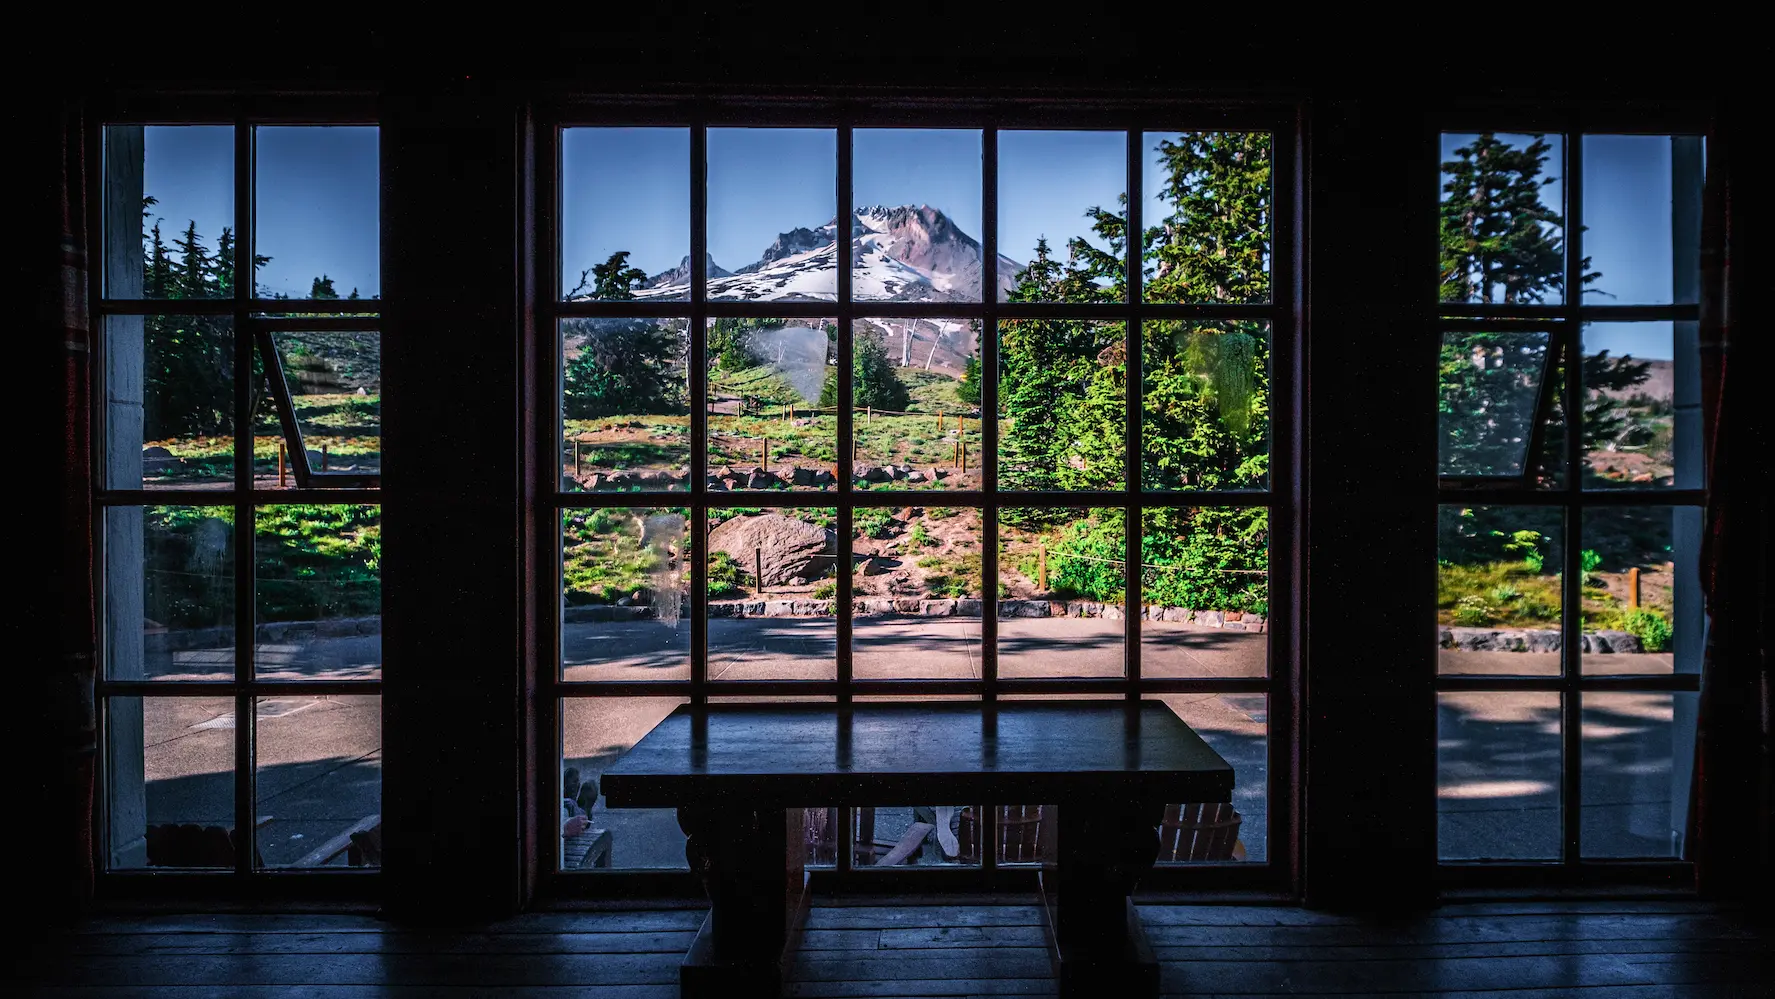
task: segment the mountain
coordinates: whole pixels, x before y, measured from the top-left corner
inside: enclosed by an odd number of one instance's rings
[[[687,253],[682,259],[680,264],[673,268],[650,277],[644,286],[645,290],[671,286],[687,287],[690,279],[689,257]],[[706,254],[705,258],[707,274],[711,280],[729,276],[730,272],[719,266],[710,255]]]
[[[849,217],[849,238],[857,300],[876,301],[979,301],[983,270],[980,243],[939,210],[928,205],[862,208]],[[836,219],[816,229],[799,227],[781,233],[761,252],[758,260],[728,273],[710,264],[709,299],[770,301],[785,300],[830,301],[836,299]],[[636,297],[642,299],[686,298],[688,275],[683,266],[653,279]],[[1012,288],[1023,265],[1000,254],[998,262],[998,284],[1005,289]]]

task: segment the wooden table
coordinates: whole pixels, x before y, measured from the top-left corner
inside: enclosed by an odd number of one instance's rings
[[[1128,895],[1156,859],[1162,810],[1167,802],[1230,802],[1234,770],[1167,707],[1158,702],[1044,701],[980,704],[733,704],[677,709],[600,778],[609,807],[676,807],[689,862],[703,883],[712,907],[680,970],[682,996],[776,995],[794,943],[805,896],[803,808],[828,806],[1040,802],[1058,804],[1057,857],[1041,871],[1062,995],[1156,995],[1157,965]]]

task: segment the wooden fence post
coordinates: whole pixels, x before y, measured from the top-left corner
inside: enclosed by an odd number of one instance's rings
[[[278,488],[286,488],[286,445],[284,441],[280,439],[278,445],[278,459],[277,463],[278,481]]]
[[[1629,591],[1628,605],[1629,609],[1638,609],[1640,605],[1640,570],[1637,566],[1629,569],[1628,575]]]
[[[937,415],[937,432],[942,432],[944,423],[944,413],[940,410]]]
[[[321,471],[327,471],[329,463],[329,444],[323,441],[321,452]]]
[[[573,450],[574,478],[577,479],[581,476],[581,444],[576,438],[573,442]]]
[[[1044,593],[1048,592],[1048,579],[1047,550],[1045,546],[1039,546],[1038,551],[1038,590]]]
[[[761,445],[761,466],[763,470],[768,472],[769,468],[769,439],[766,435],[762,440]]]
[[[757,593],[762,594],[764,591],[764,584],[762,576],[762,547],[755,547],[755,581]]]

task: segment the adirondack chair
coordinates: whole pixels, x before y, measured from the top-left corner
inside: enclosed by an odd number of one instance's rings
[[[869,806],[857,806],[852,809],[852,862],[854,867],[869,866],[890,866],[904,863],[916,856],[926,838],[934,828],[931,823],[913,821],[897,839],[880,839],[876,838],[875,809]],[[807,847],[806,862],[810,865],[831,865],[837,862],[837,813],[835,808],[811,808],[806,810]]]
[[[1038,805],[998,805],[996,858],[998,863],[1030,863],[1044,859],[1043,820],[1046,806]],[[958,828],[959,862],[975,866],[980,863],[980,823],[974,806],[967,806],[961,810]]]
[[[238,839],[233,828],[213,825],[202,827],[188,822],[148,825],[144,834],[148,866],[233,868]],[[262,827],[272,819],[269,815],[257,817],[255,827]],[[263,867],[263,860],[255,846],[255,864]]]
[[[1244,846],[1237,836],[1243,818],[1230,803],[1186,803],[1166,806],[1160,828],[1159,862],[1220,861],[1245,859]]]

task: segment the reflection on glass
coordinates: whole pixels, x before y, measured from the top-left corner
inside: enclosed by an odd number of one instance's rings
[[[608,508],[567,510],[562,512],[562,548],[563,598],[561,636],[564,680],[689,679],[690,643],[687,508]]]
[[[1677,366],[1672,322],[1586,323],[1583,333],[1585,487],[1593,488],[1652,488],[1676,486],[1680,463],[1684,486],[1697,484],[1700,461],[1699,413],[1695,407],[1678,412]],[[1698,401],[1698,365],[1685,365],[1685,372],[1695,383],[1685,395]]]
[[[708,177],[708,299],[719,301],[834,301],[837,295],[836,131],[829,129],[756,128],[710,128],[707,133]],[[861,222],[849,220],[853,238]]]
[[[1465,692],[1438,694],[1438,857],[1443,860],[1541,860],[1558,858],[1560,851],[1561,728],[1559,694],[1542,692]]]
[[[1268,484],[1269,448],[1269,324],[1253,320],[1212,323],[1159,320],[1143,324],[1144,339],[1142,409],[1142,487],[1147,490],[1262,489]]]
[[[1146,133],[1141,139],[1148,158],[1143,171],[1144,200],[1143,220],[1147,235],[1143,245],[1145,300],[1152,302],[1183,303],[1263,303],[1270,300],[1271,181],[1271,137],[1266,133],[1232,132],[1196,132],[1188,133]]]
[[[853,663],[857,678],[907,679],[912,678],[979,679],[982,602],[982,522],[979,508],[909,506],[905,507],[857,507],[853,516]]]
[[[106,316],[105,321],[105,426],[107,446],[103,453],[104,479],[112,489],[220,487],[232,481],[234,473],[235,340],[229,316]],[[262,382],[253,387],[260,404],[268,406]]]
[[[255,253],[265,258],[256,289],[257,297],[305,299],[377,299],[380,291],[380,202],[379,130],[374,126],[258,126],[255,130]]]
[[[1584,252],[1597,276],[1585,288],[1587,303],[1617,305],[1665,304],[1698,301],[1701,198],[1703,179],[1702,139],[1698,136],[1642,135],[1587,135],[1583,137],[1583,190]]]
[[[561,291],[568,300],[627,300],[633,298],[678,301],[689,300],[690,182],[689,130],[680,128],[568,128],[561,131]]]
[[[1687,781],[1672,782],[1672,755],[1676,699],[1695,699],[1694,693],[1634,692],[1587,692],[1583,695],[1581,843],[1584,856],[1611,858],[1667,858],[1676,855],[1684,832],[1678,823],[1687,810],[1686,794],[1679,802],[1674,792],[1686,789]]]
[[[673,808],[609,808],[601,793],[602,775],[685,700],[677,698],[649,697],[586,697],[561,700],[561,757],[562,825],[556,862],[566,871],[608,868],[686,868],[685,839]]]
[[[738,508],[709,510],[707,523],[708,675],[710,680],[777,679],[833,679],[836,675],[837,510],[830,508]]]
[[[1007,490],[1115,490],[1125,487],[1124,401],[1126,392],[1124,324],[1054,319],[1012,319],[999,323],[999,406],[999,488]]]
[[[978,838],[973,835],[973,822],[979,808],[950,805],[919,805],[886,807],[851,807],[852,866],[856,869],[873,868],[885,870],[903,866],[979,866]],[[810,808],[805,811],[808,866],[831,867],[839,854],[840,816],[836,808]]]
[[[586,318],[563,320],[561,327],[563,449],[562,483],[568,491],[681,490],[687,488],[689,454],[688,321],[683,319],[636,319]]]
[[[1001,302],[1097,302],[1126,300],[1126,219],[1123,208],[1127,178],[1127,142],[1125,133],[1101,131],[1004,131],[999,132],[999,253],[1022,263],[1012,270],[1016,280],[1008,290],[1001,285]]]
[[[1471,478],[1523,476],[1536,444],[1535,430],[1544,429],[1559,386],[1547,377],[1549,338],[1547,333],[1444,332],[1438,367],[1438,413],[1439,473],[1444,476]],[[1559,457],[1542,446],[1538,465]]]
[[[106,674],[114,680],[171,679],[232,680],[234,672],[235,602],[233,510],[228,507],[157,506],[153,507],[110,507],[105,512],[106,611]]]
[[[832,319],[769,319],[711,318],[707,328],[708,473],[710,490],[836,490],[837,460],[837,327]]]
[[[258,833],[263,865],[277,867],[376,867],[381,865],[382,730],[380,697],[372,695],[340,696],[263,696],[256,700],[257,813],[269,817]]]
[[[1264,508],[1161,508],[1142,511],[1142,676],[1259,677],[1267,675],[1268,559],[1268,511]]]
[[[1006,508],[1000,512],[998,651],[1001,677],[1119,677],[1124,676],[1125,512],[1110,508]]]
[[[1497,133],[1449,134],[1441,138],[1440,299],[1447,302],[1513,305],[1558,304],[1564,300],[1566,259],[1563,180],[1563,136]]]
[[[255,519],[255,670],[260,679],[374,679],[381,675],[381,636],[380,507],[375,505],[276,505],[257,508]]]
[[[1444,505],[1439,510],[1437,590],[1439,671],[1445,674],[1557,675],[1561,669],[1561,569],[1564,549],[1559,509],[1550,507]]]
[[[1192,862],[1265,861],[1267,854],[1267,696],[1260,693],[1242,694],[1166,694],[1159,698],[1232,766],[1236,777],[1231,803],[1174,803],[1166,806],[1160,827],[1161,847],[1158,862]]]
[[[1695,507],[1605,506],[1583,510],[1583,630],[1582,665],[1585,673],[1650,674],[1698,671],[1703,614],[1697,565],[1702,513]]]
[[[379,334],[372,332],[294,332],[272,334],[290,398],[309,472],[325,474],[344,473],[380,474],[380,427],[381,354]],[[276,471],[274,448],[282,442],[281,427],[275,412],[262,412],[255,430],[255,475],[268,476]]]
[[[870,319],[855,319],[852,381],[855,482],[860,489],[900,489],[979,488],[981,460],[979,329],[978,320],[940,319]]]
[[[233,868],[235,860],[234,807],[234,700],[226,697],[113,697],[105,700],[106,738],[105,742],[106,850],[109,868],[171,867]]]
[[[982,280],[981,175],[982,134],[977,130],[947,129],[859,129],[854,132],[854,152],[853,297],[859,301],[980,301]],[[1010,288],[1021,265],[1000,254],[998,279],[1001,289]]]
[[[104,130],[106,225],[111,232],[104,272],[105,296],[114,299],[226,298],[233,296],[234,234],[234,129],[230,126],[169,126],[107,125]]]

